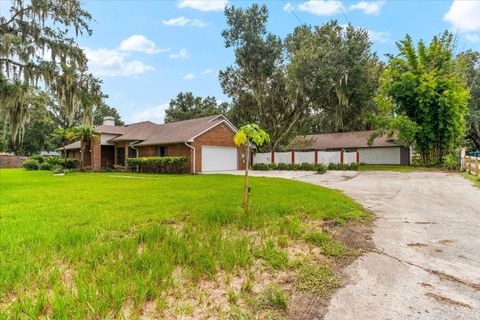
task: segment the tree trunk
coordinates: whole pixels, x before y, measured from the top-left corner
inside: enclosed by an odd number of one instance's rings
[[[245,165],[245,174],[244,187],[243,206],[244,212],[247,213],[249,208],[249,194],[248,175],[249,168],[250,154],[250,149],[247,141],[245,156],[246,154]]]
[[[84,161],[85,143],[83,139],[80,140],[81,145],[80,150],[80,169],[83,173],[84,169]]]
[[[64,140],[63,142],[63,156],[65,161],[67,157],[66,150],[66,145]]]

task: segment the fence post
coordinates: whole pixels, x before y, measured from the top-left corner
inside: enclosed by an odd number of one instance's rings
[[[313,151],[315,152],[314,155],[314,160],[315,164],[318,164],[318,150]]]
[[[295,163],[295,151],[291,151],[291,161],[294,166]]]
[[[274,164],[275,164],[275,153],[273,149],[271,152],[271,163]]]
[[[478,176],[479,174],[479,163],[478,161],[479,157],[475,157],[475,176]]]
[[[356,151],[356,162],[358,166],[360,163],[360,155],[358,151]]]
[[[340,164],[343,165],[344,161],[344,150],[341,150],[340,157]]]
[[[469,159],[468,164],[468,170],[469,174],[470,174],[472,170],[471,165],[472,163],[470,155],[468,158]]]

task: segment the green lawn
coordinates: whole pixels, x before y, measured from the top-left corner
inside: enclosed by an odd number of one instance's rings
[[[147,312],[181,314],[193,314],[196,302],[184,298],[175,288],[181,284],[192,290],[201,290],[201,284],[216,279],[221,275],[236,275],[261,265],[267,270],[303,270],[309,267],[308,258],[293,261],[288,251],[289,244],[298,243],[319,247],[326,257],[323,268],[349,250],[318,227],[322,220],[334,220],[340,223],[366,218],[367,214],[360,206],[337,191],[290,180],[263,178],[251,178],[251,196],[252,210],[245,216],[241,210],[242,177],[222,175],[144,175],[109,173],[70,173],[64,176],[53,176],[51,172],[43,171],[28,172],[21,169],[0,169],[0,319],[45,317],[71,319],[136,317]],[[233,305],[230,310],[240,310],[242,305],[236,297],[241,293],[229,288],[225,295]],[[246,311],[259,304],[251,301],[265,301],[252,294],[248,295]],[[172,310],[171,292],[178,292],[172,295],[187,303]]]
[[[391,165],[372,165],[362,164],[358,167],[360,171],[387,171],[404,172],[425,171],[432,171],[439,170],[434,168],[418,167],[413,166]]]

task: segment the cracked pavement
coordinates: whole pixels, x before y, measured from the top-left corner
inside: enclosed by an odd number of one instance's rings
[[[294,179],[341,190],[375,214],[373,238],[376,249],[360,257],[344,270],[347,279],[344,287],[337,291],[334,295],[325,318],[329,320],[366,319],[480,319],[480,190],[458,174],[450,174],[439,172],[362,172],[330,171],[323,175],[310,175]]]

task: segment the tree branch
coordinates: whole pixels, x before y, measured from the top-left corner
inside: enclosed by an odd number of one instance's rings
[[[28,6],[28,7],[23,8],[19,10],[13,15],[12,16],[9,20],[2,24],[2,26],[6,26],[13,22],[17,16],[26,12],[32,9],[32,6]]]

